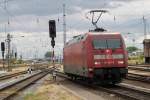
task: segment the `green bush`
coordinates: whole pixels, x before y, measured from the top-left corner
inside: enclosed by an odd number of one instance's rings
[[[138,56],[133,56],[128,58],[128,63],[131,64],[140,64],[144,63],[144,56],[142,55]]]

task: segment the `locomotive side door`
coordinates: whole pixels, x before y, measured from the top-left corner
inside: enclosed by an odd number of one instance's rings
[[[82,66],[83,76],[86,76],[87,71],[86,60],[86,56],[87,58],[86,54],[87,50],[86,52],[86,46],[85,41],[83,41],[82,50]]]

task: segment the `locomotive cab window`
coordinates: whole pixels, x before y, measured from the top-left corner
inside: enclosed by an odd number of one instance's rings
[[[107,40],[108,48],[110,48],[114,49],[121,48],[121,43],[120,39],[109,39]]]
[[[106,49],[107,47],[107,41],[105,40],[94,40],[93,43],[94,49]]]
[[[93,45],[94,49],[105,49],[109,48],[114,49],[121,48],[121,40],[119,39],[110,39],[104,40],[100,40],[96,39],[98,40],[93,40]]]

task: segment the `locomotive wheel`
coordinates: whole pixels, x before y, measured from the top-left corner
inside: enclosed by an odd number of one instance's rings
[[[70,77],[72,81],[74,79],[75,78],[71,75]]]

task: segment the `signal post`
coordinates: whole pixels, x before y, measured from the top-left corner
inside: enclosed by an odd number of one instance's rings
[[[51,39],[51,45],[53,49],[52,52],[53,52],[52,56],[53,62],[53,67],[55,71],[55,60],[54,56],[55,56],[54,48],[55,44],[56,32],[56,27],[55,20],[49,20],[49,35]]]
[[[4,62],[4,58],[5,48],[5,43],[3,42],[1,42],[1,48],[3,61],[3,70],[5,70]]]

